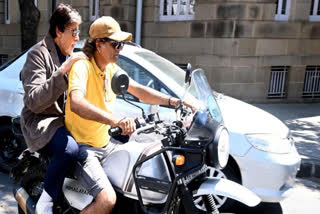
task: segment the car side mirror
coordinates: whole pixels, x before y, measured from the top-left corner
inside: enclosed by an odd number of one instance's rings
[[[119,70],[121,71],[116,72],[113,77],[111,81],[111,87],[114,93],[118,95],[124,95],[127,91],[129,84],[129,78],[126,72]]]
[[[190,85],[191,79],[191,71],[192,67],[190,63],[187,64],[185,79],[185,83]]]

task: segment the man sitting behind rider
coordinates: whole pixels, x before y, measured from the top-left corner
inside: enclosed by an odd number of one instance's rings
[[[68,100],[66,106],[66,115],[65,122],[68,129],[79,144],[79,162],[82,166],[79,173],[79,181],[95,199],[89,206],[84,209],[81,213],[110,213],[116,201],[116,194],[103,169],[102,164],[108,155],[113,151],[117,144],[112,140],[108,134],[109,126],[120,127],[123,135],[129,135],[135,131],[134,119],[130,118],[119,118],[113,114],[113,108],[115,103],[116,97],[111,88],[111,81],[114,74],[121,69],[116,63],[118,59],[119,53],[122,49],[125,42],[130,41],[132,37],[131,33],[121,31],[119,24],[111,17],[105,16],[96,20],[91,26],[89,31],[90,39],[86,40],[83,50],[90,60],[80,60],[74,64],[69,76]],[[137,97],[143,101],[151,104],[170,105],[177,106],[180,101],[176,98],[168,96],[150,88],[143,86],[130,78],[128,92]],[[183,104],[191,106],[188,102]]]

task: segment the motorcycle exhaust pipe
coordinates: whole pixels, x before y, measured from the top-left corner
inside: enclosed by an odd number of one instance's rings
[[[32,199],[28,194],[23,187],[19,186],[16,186],[13,191],[14,196],[18,204],[25,214],[35,214],[35,211],[36,205]]]

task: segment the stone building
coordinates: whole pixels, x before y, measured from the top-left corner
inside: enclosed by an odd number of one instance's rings
[[[142,17],[140,42],[142,46],[153,51],[177,64],[185,64],[190,62],[194,68],[200,67],[204,68],[210,83],[215,90],[240,99],[251,102],[320,102],[320,15],[319,0],[157,0],[142,0]],[[69,3],[81,13],[84,22],[81,26],[81,39],[86,38],[89,27],[92,21],[99,16],[110,15],[119,21],[123,30],[129,31],[135,34],[136,28],[136,13],[139,0],[33,0],[41,13],[41,18],[38,31],[38,41],[44,36],[48,29],[48,20],[55,5],[59,2]],[[19,9],[18,0],[0,0],[0,64],[21,52]]]

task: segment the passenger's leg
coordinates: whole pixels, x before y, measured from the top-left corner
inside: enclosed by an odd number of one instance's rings
[[[63,127],[58,129],[54,136],[48,145],[44,148],[44,152],[46,152],[51,158],[46,174],[44,184],[44,190],[37,204],[37,209],[39,212],[43,203],[43,207],[48,207],[50,202],[49,197],[51,197],[51,210],[46,208],[46,209],[50,211],[43,213],[52,213],[52,202],[55,202],[61,189],[65,176],[68,170],[73,166],[77,159],[78,155],[79,148],[77,143],[68,131]]]

